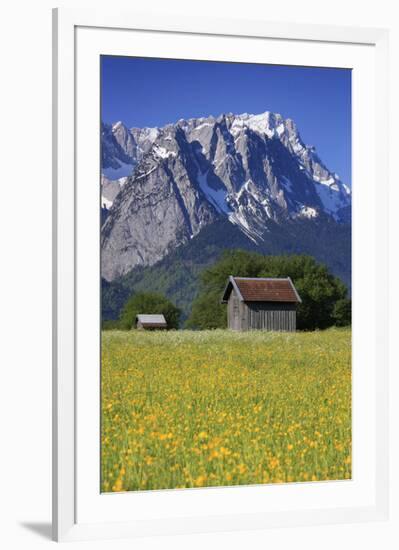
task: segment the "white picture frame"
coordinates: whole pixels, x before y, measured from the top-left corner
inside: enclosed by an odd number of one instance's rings
[[[157,16],[133,12],[56,9],[53,14],[53,286],[53,538],[58,541],[250,529],[262,529],[267,527],[365,521],[388,518],[388,428],[387,289],[388,237],[387,82],[388,32],[379,29],[276,23],[266,21]],[[98,173],[91,169],[98,160],[97,142],[89,147],[88,160],[82,162],[77,140],[86,115],[77,108],[79,63],[96,58],[103,39],[93,38],[97,31],[127,37],[129,32],[154,35],[154,45],[163,35],[184,40],[196,36],[199,40],[228,39],[230,44],[239,41],[275,41],[309,49],[320,45],[318,58],[323,66],[323,44],[331,59],[343,59],[341,49],[346,46],[364,50],[363,69],[369,62],[372,89],[354,118],[354,124],[365,127],[362,115],[368,107],[377,140],[366,145],[358,131],[353,154],[355,168],[360,176],[362,155],[367,156],[369,185],[365,185],[363,202],[354,205],[357,228],[364,227],[366,238],[354,227],[355,249],[354,261],[365,267],[368,254],[371,261],[370,283],[361,283],[359,267],[354,270],[354,308],[361,305],[357,297],[365,291],[373,304],[373,319],[379,319],[365,327],[364,345],[355,342],[358,360],[367,363],[364,386],[360,376],[355,378],[354,405],[359,406],[357,417],[359,436],[354,430],[354,445],[364,440],[371,457],[359,478],[356,496],[345,506],[326,499],[323,484],[296,484],[293,502],[300,502],[301,493],[309,492],[308,504],[263,508],[253,489],[234,487],[238,497],[235,510],[225,514],[212,511],[211,501],[222,502],[225,494],[233,501],[231,488],[188,490],[191,507],[206,494],[207,514],[193,513],[188,516],[178,512],[177,501],[170,491],[157,492],[159,510],[167,508],[167,515],[131,517],[129,495],[111,495],[112,504],[101,509],[96,517],[84,516],[84,506],[97,509],[90,491],[90,469],[99,475],[95,464],[81,459],[83,445],[86,456],[95,457],[98,450],[90,430],[99,413],[98,393],[90,393],[92,387],[97,387],[98,349],[95,344],[97,325],[82,346],[78,347],[79,315],[94,304],[83,300],[89,299],[90,290],[76,266],[85,260],[88,269],[98,268],[98,256],[85,254],[85,246],[93,247],[98,228],[79,223],[79,209],[85,200],[90,201],[93,195],[83,196],[77,184],[84,174],[91,181],[98,182]],[[289,493],[284,487],[272,487],[275,501],[285,501]],[[83,373],[77,357],[85,352],[94,359]],[[362,433],[360,413],[367,412],[366,393],[371,396],[368,421]],[[135,505],[145,507],[146,495],[135,494]],[[94,85],[97,67],[92,67],[91,81],[87,85]],[[373,191],[378,166],[379,193]],[[253,498],[255,503],[249,513],[246,504]],[[288,49],[284,56],[289,62],[293,55]],[[354,109],[360,97],[355,89]],[[361,481],[372,478],[369,488]],[[80,43],[86,53],[81,57]],[[308,492],[311,485],[320,487]],[[121,51],[126,47],[119,39]],[[292,64],[301,63],[297,57]],[[83,412],[82,393],[85,397]],[[122,509],[128,510],[123,518]]]

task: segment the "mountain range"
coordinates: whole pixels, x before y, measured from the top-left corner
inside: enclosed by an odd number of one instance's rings
[[[267,111],[261,114],[227,114],[184,120],[158,128],[127,128],[121,121],[111,125],[102,123],[101,134],[102,177],[101,186],[102,227],[101,232],[101,273],[106,289],[115,282],[123,285],[124,280],[140,282],[133,274],[154,272],[171,263],[171,259],[191,256],[190,265],[206,265],[224,249],[238,243],[240,247],[267,253],[297,252],[311,254],[328,264],[350,286],[350,254],[351,191],[338,176],[324,165],[313,146],[304,145],[295,121]],[[208,258],[205,249],[213,251]]]

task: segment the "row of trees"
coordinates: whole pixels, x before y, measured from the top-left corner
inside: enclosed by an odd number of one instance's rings
[[[318,263],[312,256],[300,255],[266,256],[256,253],[239,250],[225,252],[217,263],[203,272],[199,294],[193,304],[192,313],[186,325],[191,328],[210,328],[225,327],[227,322],[226,313],[226,306],[219,303],[229,275],[245,277],[290,277],[302,299],[302,303],[298,305],[297,328],[305,330],[323,329],[333,325],[342,326],[349,325],[351,321],[351,302],[347,295],[347,289],[340,279],[332,275],[325,265]]]
[[[201,276],[199,291],[193,303],[191,314],[185,325],[193,329],[204,329],[225,328],[227,324],[226,306],[219,303],[229,275],[248,277],[290,277],[301,296],[302,303],[298,305],[297,328],[305,330],[323,329],[333,325],[342,326],[351,324],[351,302],[347,295],[347,289],[340,279],[332,275],[325,265],[318,263],[313,257],[302,255],[268,256],[240,250],[232,250],[224,253],[218,262],[204,271]],[[129,299],[122,310],[117,326],[122,329],[131,329],[135,321],[136,315],[140,313],[160,313],[164,315],[169,327],[178,329],[181,311],[164,296],[154,293],[138,293]]]

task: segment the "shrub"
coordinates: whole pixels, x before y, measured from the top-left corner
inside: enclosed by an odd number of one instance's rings
[[[168,329],[172,328],[177,329],[179,325],[180,315],[180,310],[170,301],[163,295],[156,293],[148,293],[142,292],[134,295],[127,301],[121,312],[119,323],[122,330],[129,330],[134,326],[137,314],[163,314],[167,322]]]

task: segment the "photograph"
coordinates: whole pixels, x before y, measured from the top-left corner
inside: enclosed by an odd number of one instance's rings
[[[101,264],[98,282],[101,302],[101,493],[263,485],[279,483],[322,482],[352,479],[352,344],[351,323],[352,267],[352,69],[218,61],[100,55],[100,103],[98,140],[101,156],[99,189],[100,249]]]

